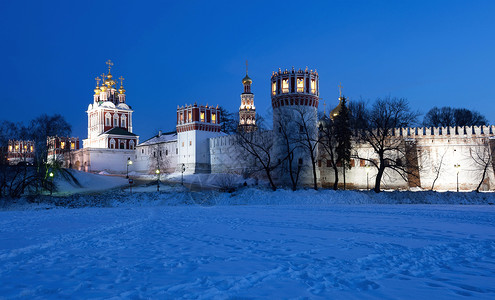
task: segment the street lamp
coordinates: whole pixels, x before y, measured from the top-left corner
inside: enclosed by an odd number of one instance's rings
[[[460,164],[455,164],[454,166],[457,170],[457,192],[459,192],[459,176]]]
[[[127,161],[127,162],[126,168],[127,166],[126,176],[127,180],[129,177],[128,172],[129,174],[129,166],[133,164],[132,159],[131,161],[130,156]]]
[[[158,169],[154,172],[156,173],[158,177],[157,184],[157,190],[159,193],[160,181],[160,170]]]
[[[368,165],[366,165],[367,182],[367,190],[369,190],[369,176],[370,166]]]
[[[181,185],[183,185],[184,181],[183,182],[183,177],[185,169],[185,165],[183,162],[181,170],[182,175],[181,180]]]
[[[51,179],[50,192],[50,196],[52,196],[53,186],[53,180],[54,174],[55,173],[51,172],[49,174],[50,181]]]

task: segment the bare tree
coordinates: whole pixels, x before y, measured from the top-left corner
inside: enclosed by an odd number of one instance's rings
[[[252,167],[264,172],[268,180],[273,191],[277,189],[272,176],[272,172],[279,166],[281,162],[275,161],[272,156],[273,146],[274,148],[273,132],[266,129],[263,125],[262,119],[258,117],[257,125],[258,123],[258,130],[253,132],[248,132],[240,131],[236,137],[236,145],[238,145],[244,155],[252,157],[256,163],[256,165]]]
[[[440,107],[442,108],[434,107],[426,113],[426,114],[423,120],[423,125],[430,127],[442,127],[465,126],[478,126],[487,124],[487,119],[482,115],[478,112],[462,108]]]
[[[316,114],[301,107],[295,107],[294,110],[294,123],[296,124],[298,131],[294,136],[298,144],[303,151],[309,156],[311,164],[312,170],[313,183],[313,187],[316,191],[318,189],[317,182],[316,166],[317,160],[317,154],[318,138]]]
[[[408,162],[409,156],[406,154],[408,150],[406,142],[402,136],[397,136],[394,131],[395,128],[401,128],[410,126],[415,123],[419,114],[410,110],[407,100],[400,98],[386,98],[384,99],[377,99],[368,113],[366,128],[359,131],[359,139],[370,146],[378,157],[378,160],[363,157],[359,157],[358,153],[354,153],[354,157],[367,161],[371,165],[377,168],[374,191],[378,194],[381,190],[381,181],[386,168],[396,172],[405,180],[407,180],[407,175],[412,173],[408,169]]]
[[[441,173],[444,163],[443,163],[445,155],[446,155],[448,150],[448,145],[440,158],[440,161],[430,162],[432,163],[431,167],[435,175],[435,177],[433,181],[431,186],[431,190],[435,190],[434,189],[435,184],[439,177]]]
[[[296,139],[294,139],[293,132],[296,131],[295,124],[290,122],[290,117],[286,115],[282,115],[277,123],[279,129],[280,141],[283,146],[283,153],[284,161],[282,165],[282,172],[288,171],[291,182],[291,187],[294,192],[297,188],[297,185],[299,180],[299,176],[302,168],[302,165],[298,163],[295,163],[295,153],[299,147],[298,143]]]
[[[320,145],[324,151],[327,155],[326,159],[330,164],[333,170],[334,174],[334,182],[333,189],[336,190],[338,189],[339,176],[338,171],[338,164],[337,166],[338,158],[336,149],[337,147],[337,141],[335,131],[335,127],[330,119],[325,115],[319,123],[319,139]]]
[[[470,148],[470,156],[473,160],[476,167],[476,171],[479,173],[481,170],[481,177],[478,185],[475,192],[480,192],[480,189],[486,177],[487,173],[489,167],[492,162],[490,144],[488,140],[484,138],[477,142],[477,143],[474,147]]]

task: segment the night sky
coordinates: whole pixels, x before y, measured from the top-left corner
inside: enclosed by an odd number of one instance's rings
[[[87,138],[87,117],[85,111],[93,100],[94,78],[107,70],[105,61],[112,59],[114,79],[123,75],[128,104],[135,110],[133,117],[134,132],[144,141],[159,130],[174,131],[177,105],[197,103],[223,106],[234,113],[238,110],[242,88],[241,80],[245,75],[245,61],[249,60],[249,75],[254,81],[252,88],[258,112],[264,115],[270,112],[270,78],[272,71],[291,67],[317,69],[320,75],[320,96],[328,103],[327,111],[337,104],[339,81],[344,85],[344,94],[352,100],[391,96],[407,98],[414,109],[424,113],[434,106],[464,107],[480,111],[494,125],[495,118],[495,1],[428,1],[226,1],[162,1],[153,3],[141,1],[1,1],[0,6],[0,85],[2,92],[0,120],[22,121],[26,122],[42,113],[61,113],[73,126],[73,136]]]

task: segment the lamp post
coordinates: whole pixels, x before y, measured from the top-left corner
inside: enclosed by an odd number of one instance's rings
[[[51,182],[50,189],[50,196],[52,196],[53,186],[53,182],[54,174],[55,173],[51,172],[50,171],[49,176]]]
[[[185,169],[185,165],[184,163],[182,164],[181,173],[182,173],[181,178],[181,185],[183,185],[184,181],[183,182],[183,177]]]
[[[131,161],[130,156],[127,161],[127,163],[126,167],[127,167],[126,176],[127,180],[129,177],[129,166],[133,164],[132,159]]]
[[[160,170],[158,169],[154,172],[156,173],[158,177],[157,184],[157,192],[159,192],[160,182]]]
[[[369,190],[369,176],[370,166],[368,165],[366,165],[367,182],[367,190]]]
[[[457,170],[457,192],[459,192],[459,176],[460,164],[455,164],[454,166]]]

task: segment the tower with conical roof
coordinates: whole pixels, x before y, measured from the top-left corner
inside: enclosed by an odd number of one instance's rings
[[[246,76],[242,80],[242,82],[244,89],[243,93],[241,95],[241,104],[239,110],[239,122],[238,129],[247,132],[251,132],[256,130],[256,110],[254,104],[254,95],[251,90],[252,79],[248,75],[248,65],[246,60]]]

